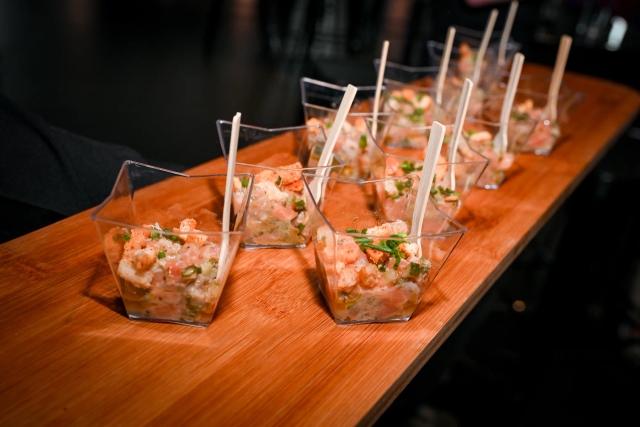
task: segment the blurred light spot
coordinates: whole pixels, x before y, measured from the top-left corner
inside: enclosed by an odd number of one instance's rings
[[[521,312],[525,311],[526,307],[526,304],[521,300],[517,300],[513,302],[512,306],[513,310],[517,312]]]
[[[625,19],[618,16],[614,16],[611,20],[612,27],[609,33],[608,38],[605,44],[605,48],[610,51],[614,51],[618,50],[624,38],[625,34],[627,30],[627,23]]]

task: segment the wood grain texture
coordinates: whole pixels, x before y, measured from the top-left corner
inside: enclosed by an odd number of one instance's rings
[[[332,320],[318,290],[313,248],[240,250],[210,327],[203,328],[128,320],[88,211],[0,245],[0,330],[3,336],[0,352],[0,425],[146,425],[161,426],[194,424],[244,426],[323,425],[340,426],[371,425],[428,360],[595,165],[634,118],[640,107],[640,94],[628,87],[588,76],[566,73],[565,83],[588,94],[572,120],[567,137],[548,157],[521,153],[500,190],[475,189],[457,218],[468,230],[426,294],[412,320],[402,323],[338,326]],[[226,172],[224,159],[217,159],[192,169],[193,174]],[[523,73],[550,70],[527,63]]]

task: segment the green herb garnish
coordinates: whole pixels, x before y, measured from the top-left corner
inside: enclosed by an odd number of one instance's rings
[[[160,260],[161,259],[166,257],[166,254],[164,250],[159,250],[157,256]]]
[[[438,186],[438,191],[442,194],[446,196],[454,195],[458,197],[460,197],[460,194],[454,190],[447,187],[448,188],[443,188],[442,186]]]
[[[361,249],[365,252],[367,248],[381,251],[389,254],[395,257],[394,269],[397,269],[402,259],[407,257],[404,253],[400,253],[398,247],[406,241],[402,240],[381,240],[376,244],[370,243],[374,240],[367,238],[355,238],[356,243],[358,243]],[[406,233],[400,233],[389,236],[389,237],[402,239],[406,239],[407,235]],[[381,269],[379,263],[378,268],[381,271],[386,271]]]
[[[278,178],[276,182],[275,183],[275,184],[278,188],[281,184],[282,182],[282,180],[281,176],[278,176]]]
[[[403,173],[408,174],[416,170],[415,164],[406,160],[405,160],[400,163],[400,168],[405,172]]]
[[[418,263],[410,262],[409,275],[413,277],[417,277],[420,275],[421,269],[419,264]]]
[[[172,234],[172,233],[171,229],[167,228],[165,228],[164,230],[163,228],[163,233],[164,237],[175,242],[179,242],[180,240],[179,236],[175,234]]]
[[[243,188],[247,188],[249,184],[250,179],[247,177],[242,177],[241,179],[240,177],[241,184]]]
[[[367,146],[367,140],[366,135],[363,134],[362,136],[361,134],[358,144],[361,149],[365,149]]]
[[[528,114],[515,111],[513,111],[511,115],[513,119],[517,121],[521,121],[526,119],[528,118]]]
[[[201,268],[196,266],[197,265],[192,265],[185,267],[182,272],[182,277],[186,278],[191,276],[195,274],[198,274],[202,272]]]

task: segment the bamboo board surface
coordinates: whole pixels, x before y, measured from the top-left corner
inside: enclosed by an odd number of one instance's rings
[[[468,230],[426,294],[413,318],[404,323],[339,326],[333,322],[318,290],[313,248],[239,250],[212,324],[206,328],[128,320],[88,210],[0,246],[0,334],[0,425],[154,425],[306,426],[315,425],[348,426],[373,424],[595,165],[635,117],[640,107],[640,94],[627,86],[587,76],[566,72],[565,83],[588,94],[569,125],[570,135],[548,156],[521,154],[499,190],[474,189],[457,218]],[[227,166],[221,157],[190,170],[192,174],[225,173]],[[547,69],[527,63],[523,72]]]

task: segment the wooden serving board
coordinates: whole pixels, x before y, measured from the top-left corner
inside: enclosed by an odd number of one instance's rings
[[[88,210],[0,246],[0,333],[0,425],[136,425],[325,426],[371,425],[390,404],[608,150],[635,117],[640,107],[640,94],[627,86],[587,76],[566,72],[565,83],[588,94],[569,125],[567,138],[548,156],[520,155],[499,190],[475,189],[457,218],[468,230],[426,294],[414,318],[404,323],[339,326],[333,322],[318,290],[313,248],[240,250],[212,324],[208,328],[130,321],[126,315]],[[193,169],[192,174],[225,173],[227,164],[220,157]],[[266,156],[278,147],[262,146],[253,155]],[[543,67],[527,64],[523,72],[550,71]]]

